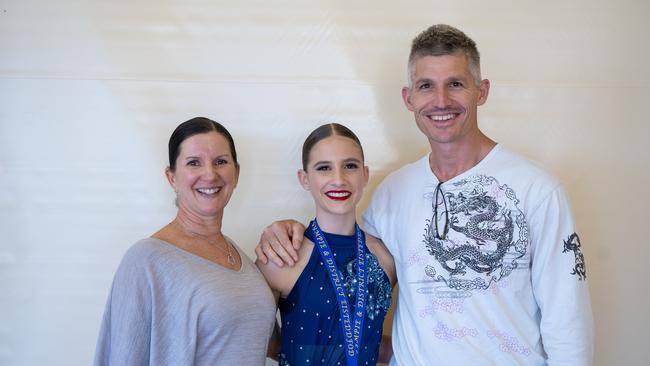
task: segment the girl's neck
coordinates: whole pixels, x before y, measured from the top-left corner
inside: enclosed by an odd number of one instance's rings
[[[329,214],[317,213],[316,217],[318,224],[322,231],[333,234],[344,235],[352,235],[355,233],[356,217],[355,212],[351,212],[350,214],[342,215],[335,215]]]

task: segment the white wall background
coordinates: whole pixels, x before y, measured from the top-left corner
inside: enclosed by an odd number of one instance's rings
[[[199,114],[223,122],[235,136],[242,164],[241,182],[226,212],[225,231],[251,253],[261,230],[271,220],[284,217],[310,218],[311,198],[298,187],[295,177],[302,140],[311,129],[324,122],[341,121],[356,131],[364,143],[373,178],[367,196],[389,171],[426,153],[428,144],[401,103],[400,88],[405,82],[405,63],[411,38],[431,24],[443,22],[458,26],[476,40],[482,53],[483,75],[492,81],[491,97],[480,111],[480,125],[492,138],[538,161],[564,181],[571,196],[585,252],[597,328],[596,365],[647,365],[650,294],[646,266],[650,253],[647,222],[650,203],[648,101],[650,97],[649,3],[645,0],[449,1],[363,1],[71,0],[0,0],[0,365],[90,365],[99,324],[112,274],[126,248],[170,221],[175,212],[172,194],[163,175],[168,137],[177,124]]]

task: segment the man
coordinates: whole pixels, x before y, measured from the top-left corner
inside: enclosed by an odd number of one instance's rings
[[[567,198],[559,182],[528,161],[500,146],[480,131],[477,121],[477,108],[486,102],[490,87],[489,80],[481,79],[479,54],[474,42],[458,29],[445,25],[433,25],[413,40],[408,66],[410,79],[402,94],[405,105],[414,115],[417,126],[430,142],[431,154],[405,166],[388,176],[377,189],[363,219],[365,232],[382,239],[394,257],[400,289],[393,327],[393,365],[591,365],[593,350],[593,323],[583,256]],[[294,223],[275,223],[266,230],[257,253],[261,260],[284,258],[289,264],[294,253],[286,229],[291,226],[293,240],[302,235]]]

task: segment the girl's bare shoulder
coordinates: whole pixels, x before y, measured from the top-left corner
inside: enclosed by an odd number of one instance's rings
[[[368,249],[378,260],[380,265],[389,278],[390,281],[393,286],[396,284],[397,280],[395,269],[394,258],[385,245],[381,240],[370,235],[366,234],[366,245]]]
[[[272,261],[264,263],[258,259],[256,260],[256,264],[268,283],[272,290],[277,291],[282,297],[286,297],[292,288],[308,262],[314,246],[312,242],[305,238],[303,241],[301,246],[298,250],[298,261],[292,266],[287,265],[279,266]]]

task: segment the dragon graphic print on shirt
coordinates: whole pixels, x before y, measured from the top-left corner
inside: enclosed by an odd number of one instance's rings
[[[575,260],[575,266],[571,274],[573,275],[577,275],[579,280],[586,280],[586,268],[583,253],[582,255],[581,244],[580,239],[577,233],[572,233],[565,242],[563,240],[563,253],[566,253],[570,251],[574,252]]]
[[[523,213],[518,206],[519,202],[514,191],[506,185],[501,185],[494,177],[479,175],[454,182],[443,188],[443,196],[447,203],[448,215],[438,215],[438,227],[442,227],[446,224],[439,221],[447,219],[449,231],[444,240],[436,235],[434,217],[426,221],[424,237],[424,243],[429,254],[436,260],[425,267],[426,276],[436,282],[445,283],[450,289],[468,291],[479,289],[486,289],[493,283],[505,278],[520,265],[519,261],[526,253],[529,243],[527,224]]]

